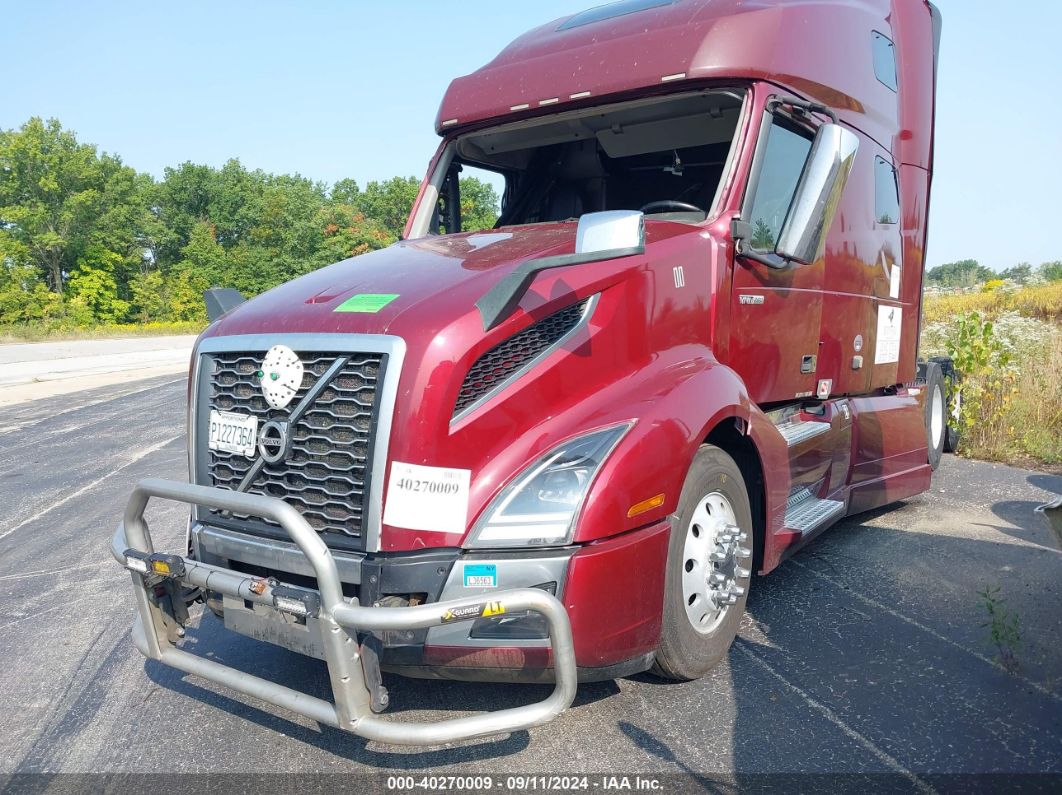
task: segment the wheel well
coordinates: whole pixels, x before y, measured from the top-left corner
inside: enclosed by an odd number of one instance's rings
[[[723,450],[732,457],[740,469],[749,495],[754,534],[754,571],[759,571],[762,566],[763,553],[766,525],[765,493],[762,464],[757,450],[751,438],[738,428],[743,423],[742,419],[726,419],[713,428],[704,441]]]

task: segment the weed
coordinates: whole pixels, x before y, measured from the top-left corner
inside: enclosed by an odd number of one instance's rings
[[[1017,615],[1010,611],[1001,595],[1001,587],[986,586],[983,590],[978,592],[990,620],[980,626],[990,629],[990,638],[998,653],[997,660],[1009,673],[1014,673],[1021,667],[1016,655],[1021,645],[1020,620]]]

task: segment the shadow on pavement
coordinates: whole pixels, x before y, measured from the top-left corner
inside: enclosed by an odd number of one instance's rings
[[[384,768],[419,769],[514,755],[529,746],[528,731],[516,732],[496,740],[490,738],[455,747],[422,751],[414,747],[374,750],[365,739],[321,724],[313,729],[257,706],[252,698],[247,705],[235,697],[201,686],[198,678],[153,661],[145,661],[145,673],[156,685],[252,722],[272,732],[278,732],[342,758]],[[506,684],[415,679],[383,674],[392,700],[385,715],[406,720],[429,721],[459,713],[464,715],[519,706],[544,699],[552,691],[552,685]],[[332,693],[325,663],[227,631],[219,620],[204,612],[198,628],[191,631],[181,648],[195,654],[197,646],[208,650],[205,657],[330,702]],[[615,681],[580,684],[573,707],[589,704],[620,693]],[[445,716],[431,713],[452,713]]]

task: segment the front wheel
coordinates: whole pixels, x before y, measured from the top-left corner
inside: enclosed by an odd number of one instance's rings
[[[730,456],[716,446],[703,445],[695,456],[683,487],[677,512],[673,517],[666,576],[661,638],[653,671],[662,677],[677,680],[691,680],[703,676],[725,656],[737,633],[748,595],[752,564],[753,532],[749,496],[739,468]]]

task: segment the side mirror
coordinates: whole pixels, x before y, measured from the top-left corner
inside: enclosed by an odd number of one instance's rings
[[[836,123],[826,123],[819,128],[797,187],[790,210],[779,236],[775,252],[783,258],[805,264],[813,263],[823,254],[827,234],[834,219],[859,146],[859,139],[855,134]]]
[[[247,300],[237,289],[213,287],[204,291],[204,298],[209,322],[213,322]]]
[[[644,249],[645,240],[644,215],[639,211],[617,210],[586,213],[579,218],[576,236],[575,253],[579,255],[608,251],[632,249]]]

